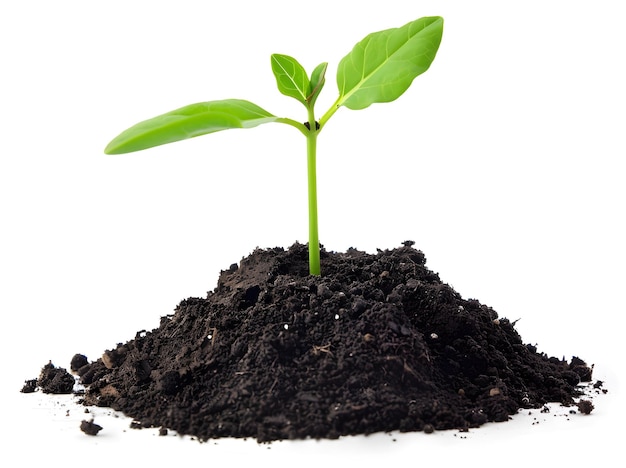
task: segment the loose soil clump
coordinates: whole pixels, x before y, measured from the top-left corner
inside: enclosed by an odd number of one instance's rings
[[[102,426],[99,425],[94,423],[93,420],[88,421],[86,420],[82,420],[80,426],[80,430],[86,434],[91,436],[95,436],[102,430]]]
[[[254,438],[261,442],[283,439],[328,438],[385,431],[426,431],[475,428],[489,421],[505,421],[521,408],[538,408],[551,401],[571,406],[579,395],[578,383],[591,380],[593,370],[577,356],[569,362],[539,353],[535,347],[524,343],[511,322],[475,299],[465,299],[425,266],[425,256],[408,242],[399,248],[370,254],[350,248],[346,253],[322,252],[322,277],[309,276],[307,245],[296,244],[288,249],[259,249],[221,273],[217,287],[204,298],[184,299],[170,316],[163,317],[157,330],[138,332],[134,338],[118,345],[93,362],[78,354],[72,361],[72,368],[85,386],[84,403],[120,410],[144,427],[166,428],[204,440],[225,437]]]
[[[32,393],[39,389],[45,393],[56,394],[69,394],[73,393],[75,382],[75,378],[66,369],[54,366],[50,361],[48,364],[44,365],[38,378],[26,381],[21,391],[23,393]]]

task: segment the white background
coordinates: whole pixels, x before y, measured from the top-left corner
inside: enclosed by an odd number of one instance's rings
[[[93,447],[108,446],[93,465],[105,466],[131,445],[142,457],[223,462],[234,456],[257,463],[294,463],[294,451],[307,455],[301,466],[317,466],[344,458],[362,465],[403,459],[492,463],[513,451],[518,467],[539,459],[577,462],[605,460],[618,446],[617,424],[624,412],[618,401],[625,381],[621,364],[625,274],[624,177],[626,106],[624,51],[626,40],[619,1],[368,1],[261,1],[19,1],[0,5],[0,309],[2,313],[2,457],[27,456],[33,464],[48,458],[46,448],[87,457]],[[305,140],[292,127],[277,125],[224,132],[124,156],[104,156],[103,147],[118,133],[134,123],[190,103],[227,98],[248,99],[277,115],[305,121],[304,107],[278,93],[268,60],[271,52],[295,56],[310,72],[319,62],[329,61],[328,80],[317,106],[318,117],[336,100],[335,65],[366,34],[430,15],[445,17],[444,37],[436,61],[398,101],[358,111],[339,109],[320,136],[318,146],[320,237],[327,250],[393,248],[409,238],[427,255],[428,266],[466,298],[476,298],[514,321],[524,340],[557,357],[577,355],[596,365],[596,378],[606,380],[609,391],[589,418],[530,429],[529,421],[492,425],[463,441],[448,434],[429,439],[413,434],[394,443],[378,438],[355,438],[334,443],[279,444],[270,450],[253,442],[231,441],[213,445],[103,431],[94,439],[68,428],[49,400],[18,394],[24,380],[35,377],[48,359],[66,368],[73,353],[82,352],[92,359],[140,330],[154,328],[184,297],[202,296],[215,287],[219,272],[258,247],[284,246],[307,241]],[[558,448],[538,456],[554,440]]]

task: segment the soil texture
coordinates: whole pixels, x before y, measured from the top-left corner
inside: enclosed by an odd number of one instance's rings
[[[538,408],[550,401],[572,406],[579,395],[578,383],[592,379],[592,369],[578,356],[566,361],[537,352],[536,347],[524,343],[511,322],[475,299],[465,299],[426,267],[425,256],[408,241],[398,248],[370,254],[353,249],[343,253],[322,251],[322,277],[309,276],[307,245],[296,244],[288,249],[259,249],[221,273],[217,287],[205,297],[184,299],[170,316],[163,317],[157,330],[138,332],[134,338],[114,347],[92,362],[78,353],[72,360],[71,369],[85,386],[84,404],[110,407],[132,417],[142,427],[162,427],[203,440],[225,437],[253,438],[261,442],[283,439],[328,438],[385,431],[426,431],[476,428],[489,421],[505,421],[521,408]],[[48,368],[47,377],[66,392],[69,382],[63,371],[54,373]],[[28,381],[25,390],[32,391],[35,381]]]

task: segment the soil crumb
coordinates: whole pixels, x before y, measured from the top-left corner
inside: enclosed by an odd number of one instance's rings
[[[593,403],[589,400],[580,400],[577,405],[578,408],[581,413],[587,415],[591,413],[593,411],[594,407]]]
[[[576,385],[592,379],[592,368],[577,356],[568,361],[538,353],[535,346],[524,344],[511,321],[474,299],[465,299],[426,267],[425,255],[408,240],[401,247],[370,254],[350,248],[344,253],[322,251],[322,277],[308,275],[308,246],[296,243],[288,249],[259,249],[221,273],[216,288],[203,298],[186,298],[154,330],[138,332],[134,338],[107,351],[93,363],[81,355],[74,356],[72,367],[85,387],[84,404],[115,408],[140,423],[141,427],[167,428],[203,441],[224,437],[253,438],[261,442],[283,439],[328,438],[385,431],[437,431],[455,429],[466,431],[490,421],[506,421],[521,408],[539,408],[549,401],[571,406],[581,394]]]
[[[45,393],[56,394],[71,394],[73,391],[75,382],[75,378],[63,368],[55,366],[50,362],[42,368],[38,379],[26,381],[24,386],[21,392],[30,393],[34,391],[38,388]]]
[[[84,420],[83,420],[80,425],[80,430],[86,434],[92,436],[96,436],[103,428],[99,425],[94,423],[93,420],[88,421]]]

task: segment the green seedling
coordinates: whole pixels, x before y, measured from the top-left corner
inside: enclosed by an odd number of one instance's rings
[[[317,137],[337,110],[342,107],[354,110],[365,109],[372,104],[394,101],[406,91],[416,77],[426,71],[434,60],[441,41],[443,30],[443,19],[439,17],[423,17],[398,28],[389,29],[369,34],[352,49],[339,63],[336,77],[339,96],[327,111],[317,121],[314,110],[316,101],[325,83],[325,76],[328,64],[323,62],[308,75],[302,65],[295,59],[287,55],[275,54],[271,55],[271,67],[276,79],[278,90],[283,94],[300,102],[307,109],[307,119],[304,123],[288,118],[278,117],[247,100],[235,99],[219,100],[192,104],[139,123],[127,129],[109,143],[105,150],[106,155],[132,152],[223,130],[237,128],[250,128],[272,122],[290,125],[305,135],[307,147],[308,199],[309,223],[309,267],[311,275],[320,275],[320,255],[318,227],[316,167],[316,152]]]

